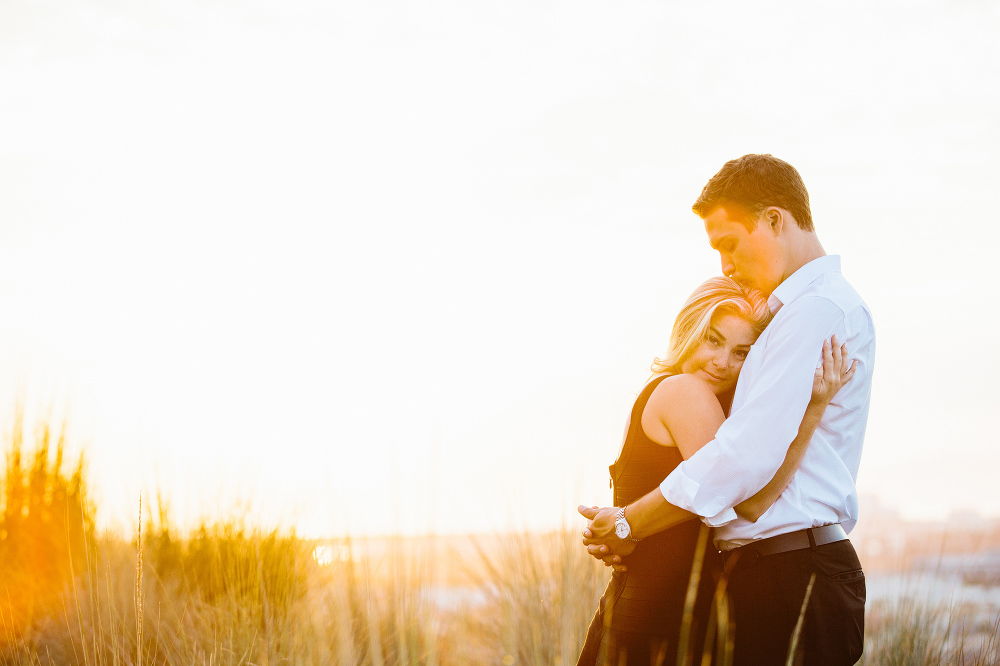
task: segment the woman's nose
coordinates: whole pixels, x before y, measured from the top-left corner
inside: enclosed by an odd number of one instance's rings
[[[729,358],[729,353],[723,349],[714,355],[713,361],[714,365],[719,368],[723,368],[727,367]]]

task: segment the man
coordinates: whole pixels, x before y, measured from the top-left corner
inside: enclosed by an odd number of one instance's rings
[[[868,307],[841,274],[838,256],[827,256],[813,228],[807,191],[796,169],[771,155],[747,155],[729,162],[708,182],[692,209],[703,219],[710,244],[721,256],[723,274],[768,294],[773,320],[754,345],[742,368],[730,415],[711,442],[681,464],[656,489],[619,513],[618,508],[579,508],[590,521],[583,541],[592,555],[615,565],[634,548],[634,540],[662,531],[696,515],[715,529],[716,545],[725,555],[735,637],[735,664],[784,664],[809,584],[815,573],[795,658],[807,664],[854,664],[863,650],[865,581],[856,553],[847,537],[858,517],[856,481],[869,407],[875,346],[874,328]],[[793,480],[772,507],[754,523],[737,517],[733,507],[765,486],[780,466],[806,409],[822,343],[835,333],[857,362],[856,373],[830,403]]]

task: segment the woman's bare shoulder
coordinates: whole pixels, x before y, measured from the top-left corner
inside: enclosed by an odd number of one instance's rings
[[[710,419],[715,420],[722,412],[721,407],[710,385],[696,376],[688,374],[678,374],[662,380],[652,393],[642,414],[642,424],[649,438],[666,445],[670,426],[681,421]]]
[[[711,400],[717,403],[717,399],[712,388],[707,382],[692,374],[678,374],[666,378],[660,382],[651,395],[650,402],[672,401],[676,400],[688,405]]]
[[[680,375],[663,380],[653,393],[644,411],[642,420],[644,428],[650,438],[662,444],[669,442],[680,450],[682,456],[686,459],[712,439],[725,418],[722,408],[711,386],[694,375]]]

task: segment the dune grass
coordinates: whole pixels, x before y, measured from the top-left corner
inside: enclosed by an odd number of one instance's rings
[[[71,471],[64,470],[62,429],[37,428],[34,454],[24,456],[25,433],[18,428],[11,438],[3,480],[0,511],[0,664],[25,665],[81,664],[85,666],[335,664],[366,666],[569,665],[575,662],[610,572],[584,553],[576,529],[543,534],[520,532],[465,539],[342,539],[320,542],[303,539],[290,530],[257,528],[240,518],[222,518],[182,535],[171,523],[162,500],[147,515],[134,538],[94,532],[94,508],[87,498],[82,458]],[[1000,664],[1000,620],[969,606],[938,607],[906,598],[868,608],[865,665]]]
[[[603,568],[587,561],[574,533],[519,534],[483,539],[476,560],[468,562],[470,584],[467,599],[442,600],[429,572],[434,558],[448,558],[448,553],[425,542],[394,541],[376,559],[354,554],[321,567],[312,556],[315,544],[288,533],[250,529],[229,522],[202,527],[188,539],[169,538],[163,529],[151,531],[143,559],[141,607],[135,603],[136,544],[109,535],[95,540],[90,557],[94,566],[65,588],[58,602],[0,651],[0,664],[168,665],[353,664],[369,666],[490,664],[573,665],[607,575]],[[1000,664],[997,626],[976,618],[975,609],[929,607],[904,599],[891,607],[874,606],[869,613],[864,664]],[[141,610],[141,632],[135,628]]]

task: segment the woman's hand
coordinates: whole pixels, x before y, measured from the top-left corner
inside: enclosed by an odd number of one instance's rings
[[[848,352],[846,344],[840,345],[835,333],[830,339],[823,342],[823,362],[822,367],[816,369],[810,403],[814,405],[827,405],[843,385],[847,383],[853,376],[855,372],[857,361],[851,362],[848,369]]]

